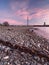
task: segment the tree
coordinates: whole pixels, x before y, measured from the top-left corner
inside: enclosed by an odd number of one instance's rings
[[[3,24],[5,26],[9,26],[9,24],[6,20]]]

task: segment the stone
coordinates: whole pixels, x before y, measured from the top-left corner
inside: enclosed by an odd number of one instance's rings
[[[2,62],[0,62],[0,65],[4,65],[4,63]]]
[[[10,56],[6,56],[2,58],[5,59],[5,60],[10,58],[8,57]]]
[[[41,61],[44,62],[44,58],[41,58]]]
[[[38,43],[38,47],[42,46],[40,45],[42,44]]]

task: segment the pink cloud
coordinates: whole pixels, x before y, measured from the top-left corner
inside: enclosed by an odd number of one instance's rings
[[[33,15],[31,16],[34,18],[41,18],[45,16],[49,15],[49,9],[40,9],[36,10],[35,8],[36,13]]]
[[[27,9],[27,3],[26,3],[28,0],[25,0],[23,3],[20,3],[20,2],[12,2],[12,3],[10,3],[10,6],[15,16],[17,17],[17,16],[23,19],[25,19],[26,21],[28,15],[30,21],[31,19],[36,19],[37,18],[37,19],[42,19],[43,18],[43,19],[45,18],[48,19],[49,18],[49,9],[33,8],[32,10],[29,11],[26,10]],[[30,13],[32,13],[33,12],[33,14],[31,16]],[[19,23],[19,24],[22,24],[22,23]],[[46,6],[45,8],[47,8]],[[15,23],[18,24],[18,23]],[[34,13],[34,12],[36,12]],[[15,21],[14,22],[15,22]],[[17,22],[17,21],[16,21]]]
[[[23,25],[24,23],[23,22],[10,19],[0,19],[0,23],[2,23],[6,21],[11,25]]]
[[[31,11],[35,12],[34,14],[30,15],[30,12],[25,10],[26,9],[24,9],[16,11],[16,15],[19,16],[20,16],[24,19],[28,19],[27,18],[28,15],[29,19],[36,18],[41,18],[45,16],[48,16],[49,14],[49,9],[34,9],[34,11],[33,10]]]
[[[17,16],[19,16],[23,18],[23,19],[27,19],[27,15],[29,15],[29,12],[25,10],[27,9],[26,6],[26,2],[29,0],[26,0],[22,3],[18,2],[14,2],[10,3],[10,6],[12,10],[15,14]]]
[[[27,19],[27,15],[29,18],[30,19],[33,17],[29,16],[29,11],[25,11],[27,10],[24,8],[23,9],[16,11],[16,15],[22,17],[23,19]]]
[[[42,20],[40,19],[44,19],[48,22],[46,23],[49,23],[49,9],[47,9],[35,8],[31,10],[27,11],[26,8],[26,2],[20,3],[20,6],[18,2],[15,2],[10,4],[11,5],[11,9],[12,9],[15,16],[17,17],[17,16],[22,19],[27,20],[27,15],[29,18],[29,20],[33,19]],[[15,25],[15,21],[17,25],[18,23],[19,22],[14,20],[13,22]],[[25,24],[21,22],[21,23],[18,24]],[[33,13],[31,16],[30,13]],[[47,8],[47,7],[46,6],[46,8]],[[39,23],[39,22],[38,21],[38,23]]]

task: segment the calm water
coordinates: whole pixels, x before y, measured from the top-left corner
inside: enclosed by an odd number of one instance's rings
[[[40,30],[36,31],[35,31],[38,35],[43,36],[48,39],[49,39],[49,27],[36,27]]]

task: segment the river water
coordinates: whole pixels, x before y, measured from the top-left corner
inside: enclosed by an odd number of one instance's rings
[[[44,38],[49,39],[49,27],[36,27],[39,29],[34,31],[36,32],[36,33],[41,36],[46,37]]]

